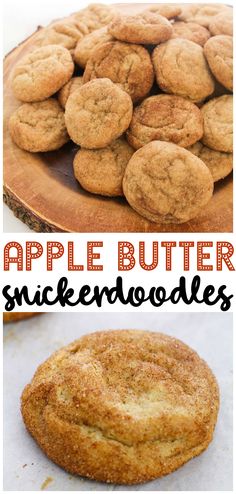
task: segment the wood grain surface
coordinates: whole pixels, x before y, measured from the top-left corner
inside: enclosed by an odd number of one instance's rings
[[[17,217],[37,232],[181,232],[232,232],[232,175],[216,184],[213,197],[207,206],[198,217],[191,221],[181,225],[165,225],[153,223],[143,218],[133,211],[124,198],[107,198],[90,194],[83,190],[74,178],[72,165],[74,156],[78,148],[72,141],[56,152],[32,154],[19,149],[11,140],[8,129],[8,121],[11,114],[21,104],[14,97],[11,87],[11,77],[12,71],[22,56],[36,47],[39,34],[39,30],[7,55],[4,61],[4,129],[3,133],[4,153],[4,200]],[[143,8],[142,4],[123,5],[118,4],[119,9],[129,11],[137,11]]]

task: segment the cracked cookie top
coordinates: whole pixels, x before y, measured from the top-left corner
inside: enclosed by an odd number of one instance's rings
[[[145,9],[145,12],[150,12],[155,13],[167,18],[168,19],[172,19],[180,15],[182,10],[181,6],[180,6],[176,4],[153,4],[152,6],[147,9]]]
[[[111,143],[108,147],[102,149],[96,150],[80,149],[74,159],[74,173],[81,186],[88,191],[92,193],[108,196],[123,196],[122,182],[126,166],[134,151],[124,138],[119,138]]]
[[[68,470],[97,479],[121,483],[135,483],[157,476],[167,470],[179,466],[206,446],[211,439],[218,411],[219,395],[217,383],[207,364],[191,349],[179,340],[160,333],[132,330],[111,330],[89,334],[58,351],[39,367],[31,382],[25,389],[22,396],[22,411],[24,420],[30,432],[50,458]]]
[[[227,89],[231,91],[233,90],[233,39],[231,36],[223,35],[218,35],[210,38],[207,42],[204,47],[204,53],[205,55],[211,70],[217,80]]]
[[[84,68],[86,65],[94,49],[98,48],[100,46],[106,42],[110,41],[114,38],[107,32],[107,27],[103,27],[90,33],[82,38],[77,44],[76,48],[74,52],[74,59],[76,63],[80,66]]]
[[[64,113],[60,105],[56,99],[52,98],[42,102],[27,103],[20,106],[11,116],[9,122],[9,128],[12,139],[19,147],[27,151],[34,152],[43,152],[56,150],[70,140],[65,125]]]
[[[229,95],[224,95],[211,100],[202,106],[201,110],[204,121],[204,131],[202,141],[205,145],[215,150],[232,153],[233,151],[233,96]]]
[[[187,39],[200,45],[200,46],[204,46],[204,45],[209,38],[210,36],[210,32],[205,27],[201,26],[197,23],[189,22],[188,23],[180,21],[176,21],[173,25],[173,29],[172,38],[180,38]]]
[[[91,4],[84,9],[74,14],[73,17],[77,22],[81,22],[87,29],[89,33],[93,31],[101,28],[109,24],[112,20],[116,12],[114,8],[110,6],[103,4]]]
[[[201,139],[203,132],[203,119],[199,108],[191,102],[181,97],[170,95],[163,95],[152,96],[144,100],[134,111],[130,126],[127,132],[127,140],[136,150],[153,140],[161,140],[175,143],[181,146],[186,147]]]
[[[104,44],[93,51],[87,63],[83,76],[84,82],[97,78],[108,78],[115,83],[120,85],[131,97],[134,102],[139,100],[146,96],[153,85],[154,77],[153,67],[149,53],[143,46],[117,41],[111,41]]]
[[[65,119],[68,132],[73,141],[83,147],[91,149],[102,148],[107,146],[115,139],[121,136],[128,127],[132,117],[133,107],[131,99],[129,95],[119,87],[108,79],[95,79],[83,85],[73,93],[69,97],[66,104],[65,113]]]
[[[233,36],[233,17],[232,12],[226,11],[228,12],[223,11],[213,18],[213,19],[209,25],[209,30],[210,32],[213,36],[223,34],[231,36]]]
[[[221,13],[232,12],[231,8],[223,4],[216,3],[208,4],[197,4],[181,4],[182,13],[178,17],[185,22],[194,22],[201,25],[205,27],[209,27],[209,24],[213,21],[217,14]]]
[[[161,141],[154,141],[147,144],[133,154],[126,168],[123,183],[123,188],[124,194],[130,205],[141,215],[156,223],[183,223],[193,218],[198,215],[211,198],[213,191],[213,181],[212,176],[208,168],[201,160],[185,149],[174,144]]]
[[[70,52],[62,46],[58,45],[46,45],[48,46],[41,47],[33,51],[21,59],[14,70],[12,78],[12,85],[15,97],[24,102],[30,102],[41,101],[49,97],[55,93],[72,77],[74,66]]]
[[[229,174],[230,174],[233,168],[233,153],[227,153],[213,150],[204,145],[200,142],[195,143],[195,144],[188,148],[188,150],[197,156],[207,165],[211,172],[213,177],[214,182],[215,182],[224,178]]]
[[[157,44],[165,41],[172,37],[172,25],[166,18],[156,13],[149,11],[143,11],[145,12],[135,15],[117,15],[108,27],[108,31],[115,39],[132,43],[145,44]]]
[[[156,47],[153,52],[152,58],[156,75],[157,83],[163,91],[187,98],[194,102],[200,102],[213,93],[214,89],[214,81],[205,58],[202,47],[195,43],[186,39],[176,38],[168,41]]]
[[[85,26],[79,25],[74,21],[70,20],[61,21],[56,23],[51,26],[44,28],[40,34],[39,38],[39,42],[41,46],[51,45],[52,44],[59,45],[63,46],[69,50],[73,53],[73,52],[79,39],[81,39],[84,35],[88,33],[88,31]]]

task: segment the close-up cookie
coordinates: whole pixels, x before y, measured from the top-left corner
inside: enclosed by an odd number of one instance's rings
[[[131,97],[134,102],[144,98],[149,92],[153,84],[154,76],[153,67],[149,53],[143,46],[117,41],[112,41],[104,44],[93,51],[90,58],[87,63],[83,76],[84,83],[96,78],[108,78],[115,83],[119,84]]]
[[[123,196],[122,182],[126,166],[134,151],[129,145],[123,137],[114,141],[106,148],[96,150],[80,149],[75,156],[73,166],[74,164],[74,173],[76,178],[82,187],[89,192],[106,196]]]
[[[82,28],[74,23],[71,19],[70,21],[64,21],[58,22],[42,30],[39,40],[41,46],[51,45],[51,44],[55,45],[59,45],[63,46],[72,52],[75,48],[78,41],[80,39],[89,32],[86,32],[86,28],[82,26]]]
[[[213,177],[214,182],[215,182],[224,178],[232,172],[233,166],[233,153],[227,153],[216,151],[205,146],[200,142],[195,143],[195,144],[188,148],[188,150],[197,156],[207,165],[211,172]]]
[[[22,320],[38,315],[38,313],[33,312],[3,312],[3,323],[9,323],[18,321]]]
[[[202,106],[201,110],[204,122],[204,131],[202,141],[205,145],[215,150],[224,152],[233,153],[233,96],[229,95],[224,95],[211,100]]]
[[[152,96],[146,99],[138,106],[134,110],[130,126],[127,132],[127,138],[130,143],[136,150],[151,141],[160,140],[172,142],[181,146],[185,147],[189,146],[199,140],[203,134],[203,119],[199,108],[193,103],[181,97],[172,95],[160,94],[162,95]]]
[[[177,38],[171,39],[155,48],[153,52],[152,56],[156,77],[157,83],[161,89],[165,92],[173,94],[187,98],[194,102],[199,102],[212,94],[214,90],[214,81],[205,58],[202,47],[195,43],[186,39]]]
[[[68,98],[72,93],[83,85],[83,78],[81,77],[74,77],[70,79],[70,81],[65,84],[60,90],[58,94],[58,99],[62,107],[65,108],[66,103],[68,99]]]
[[[70,473],[109,483],[130,485],[146,482],[170,473],[204,451],[212,441],[219,408],[219,390],[216,378],[206,363],[195,351],[178,339],[160,333],[136,330],[110,330],[102,332],[91,333],[60,349],[39,366],[30,383],[24,389],[21,399],[21,410],[25,425],[31,435],[50,459]]]
[[[168,19],[172,19],[180,15],[182,10],[180,6],[177,4],[153,4],[150,8],[149,6],[147,10],[146,8],[146,12],[150,12],[155,13],[167,18]]]
[[[89,33],[101,28],[107,25],[111,22],[113,18],[116,14],[116,10],[112,7],[104,4],[95,3],[89,5],[85,8],[77,13],[73,14],[73,18],[87,28]]]
[[[42,101],[54,94],[71,78],[74,70],[74,64],[70,52],[62,46],[58,45],[48,45],[39,48],[33,51],[21,59],[13,71],[12,82],[12,87],[16,98],[24,102],[29,102]]]
[[[207,42],[204,47],[204,53],[205,55],[211,70],[217,80],[226,88],[231,91],[233,90],[233,39],[231,36],[223,35],[218,35],[210,38]]]
[[[171,38],[172,32],[172,25],[166,18],[150,11],[144,11],[143,13],[131,16],[132,15],[117,15],[108,27],[108,32],[115,38],[121,41],[125,41],[130,43],[145,44],[158,44]]]
[[[231,36],[233,36],[233,17],[232,13],[227,11],[225,14],[224,10],[221,14],[220,12],[217,16],[215,16],[209,25],[209,30],[210,32],[213,36],[223,34]]]
[[[26,103],[20,106],[11,116],[9,122],[9,128],[12,140],[22,149],[32,152],[44,152],[56,150],[63,146],[69,139],[65,124],[64,112],[56,99],[51,98],[45,101],[32,103]]]
[[[114,140],[122,135],[127,129],[131,121],[133,109],[132,101],[129,95],[118,86],[108,79],[95,79],[84,85],[71,94],[67,101],[65,111],[65,119],[68,132],[71,138],[74,142],[82,147],[93,149],[106,147]]]
[[[210,36],[210,32],[204,27],[196,23],[190,22],[187,23],[182,21],[176,21],[172,26],[173,30],[172,34],[172,38],[180,38],[187,39],[200,45],[200,46],[204,46],[206,42],[209,38]]]
[[[183,148],[174,144],[161,141],[153,141],[135,152],[131,158],[126,168],[123,183],[123,188],[124,194],[131,207],[137,211],[140,215],[156,223],[183,223],[189,221],[200,213],[209,201],[213,192],[213,181],[212,176],[207,166],[197,157],[190,152]]]
[[[179,19],[185,22],[194,22],[208,28],[211,22],[213,21],[217,14],[222,13],[232,12],[231,8],[223,4],[218,3],[206,4],[193,4],[181,4],[181,8],[182,12],[179,16]]]
[[[74,59],[76,63],[80,66],[84,68],[86,65],[94,49],[99,47],[103,44],[113,39],[112,35],[107,32],[107,27],[103,27],[90,33],[82,38],[77,44],[74,53]]]

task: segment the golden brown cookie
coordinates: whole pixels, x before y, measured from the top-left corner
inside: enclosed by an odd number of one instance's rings
[[[68,98],[72,93],[83,85],[83,78],[81,77],[73,77],[70,81],[65,84],[60,90],[58,94],[58,99],[62,107],[65,108],[66,103],[68,99]]]
[[[174,144],[161,141],[153,141],[135,152],[131,158],[126,168],[123,183],[123,188],[124,194],[131,207],[137,211],[140,215],[156,223],[173,223],[177,224],[186,222],[197,216],[209,201],[213,192],[213,181],[212,176],[208,168],[201,160],[185,149]]]
[[[231,12],[225,12],[223,11],[213,18],[209,25],[209,30],[210,32],[213,36],[223,34],[231,36],[233,36],[233,16]]]
[[[213,437],[219,406],[219,391],[217,382],[211,370],[198,354],[180,340],[157,332],[130,330],[108,330],[87,335],[56,352],[38,368],[30,384],[25,387],[21,400],[21,410],[26,427],[38,444],[50,459],[69,472],[100,481],[118,484],[136,484],[148,481],[170,473],[206,449]]]
[[[215,182],[224,178],[232,172],[233,166],[233,157],[232,153],[226,153],[218,151],[213,150],[204,145],[200,142],[195,143],[195,144],[188,148],[188,150],[200,158],[208,167],[213,177],[214,182]]]
[[[226,88],[231,91],[233,90],[233,39],[231,36],[223,35],[218,35],[210,38],[207,42],[204,47],[204,53],[209,65],[212,72],[218,81]]]
[[[12,80],[12,85],[15,97],[24,102],[32,102],[44,100],[55,93],[72,77],[74,66],[70,52],[62,46],[56,45],[49,45],[36,49],[21,59],[14,70]]]
[[[38,313],[26,312],[3,312],[3,321],[4,323],[8,323],[17,321],[32,317],[36,315],[38,315]]]
[[[204,132],[202,140],[203,144],[204,144],[212,149],[224,152],[233,153],[233,97],[230,95],[224,95],[211,100],[202,106],[201,110],[204,121]]]
[[[107,5],[101,4],[91,4],[84,9],[74,14],[73,17],[76,21],[80,23],[87,28],[89,32],[99,29],[109,24],[112,20],[116,12],[114,8]]]
[[[152,12],[146,11],[136,15],[117,15],[108,27],[108,32],[115,38],[121,41],[125,41],[130,43],[145,44],[158,44],[171,38],[172,32],[172,24],[164,17]]]
[[[66,21],[61,21],[54,24],[44,29],[40,33],[39,42],[41,46],[51,45],[51,44],[55,45],[59,45],[63,46],[69,50],[73,53],[74,50],[79,39],[81,39],[84,35],[88,33],[85,27],[78,26],[76,23],[71,20],[64,20]]]
[[[130,126],[127,132],[127,138],[129,143],[136,149],[138,149],[151,141],[160,140],[172,142],[181,146],[185,147],[189,146],[199,140],[203,134],[203,119],[200,111],[198,107],[190,101],[178,96],[162,94],[156,96],[152,96],[144,100],[134,111]]]
[[[84,189],[92,193],[107,196],[123,196],[122,182],[126,166],[134,151],[129,145],[123,137],[114,141],[107,147],[102,149],[96,150],[80,149],[75,156],[74,161],[74,173],[76,178]]]
[[[185,22],[194,22],[208,28],[210,24],[214,19],[216,15],[222,12],[226,13],[227,12],[232,12],[231,8],[223,4],[211,3],[213,4],[203,4],[200,3],[196,4],[181,4],[182,11],[180,15],[179,14],[179,19]]]
[[[176,4],[154,4],[145,11],[150,12],[155,13],[167,18],[168,19],[172,19],[180,15],[182,10],[180,6]]]
[[[134,102],[140,100],[148,94],[152,86],[154,79],[154,75],[153,68],[150,56],[147,50],[143,47],[139,45],[126,43],[117,41],[112,42],[107,42],[93,51],[84,71],[83,78],[84,82],[97,78],[108,78],[115,83],[119,84],[131,97]]]
[[[11,116],[9,122],[9,128],[12,139],[17,145],[19,147],[27,151],[34,152],[43,152],[52,151],[58,149],[70,140],[66,129],[65,122],[64,113],[60,105],[56,99],[51,98],[45,101],[32,103],[26,103],[19,107]]]
[[[188,23],[180,21],[178,21],[173,24],[173,29],[172,38],[180,38],[187,39],[200,45],[200,46],[204,46],[204,45],[209,38],[210,36],[210,32],[204,27],[198,24],[190,22]]]
[[[204,99],[213,93],[214,89],[214,81],[205,58],[202,47],[193,42],[186,39],[176,38],[168,41],[156,47],[153,52],[152,56],[157,82],[161,89],[165,92],[173,94],[187,98],[194,102],[198,102]]]
[[[82,86],[69,96],[66,104],[65,115],[66,126],[71,139],[82,147],[90,149],[102,148],[107,146],[114,140],[122,135],[129,126],[132,116],[133,106],[130,96],[118,86],[108,79],[96,79]]]
[[[103,44],[107,42],[112,40],[114,38],[107,32],[107,26],[102,28],[94,31],[85,36],[78,42],[74,52],[74,59],[76,63],[80,66],[84,68],[86,65],[94,49],[98,48]]]

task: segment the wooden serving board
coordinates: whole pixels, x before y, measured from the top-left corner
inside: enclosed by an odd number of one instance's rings
[[[168,225],[156,224],[144,219],[131,209],[124,198],[111,199],[88,193],[82,189],[74,178],[72,165],[74,156],[78,148],[71,142],[55,152],[32,154],[19,149],[11,140],[8,129],[8,121],[11,114],[21,104],[14,97],[11,87],[11,73],[20,58],[37,46],[38,31],[7,55],[4,62],[4,132],[3,136],[4,148],[4,201],[13,210],[14,214],[35,231],[42,232],[162,232],[232,232],[232,175],[216,184],[213,197],[200,216],[190,222],[180,225]],[[143,9],[143,4],[123,5],[119,4],[117,8],[131,12]],[[146,9],[148,4],[144,4]]]

